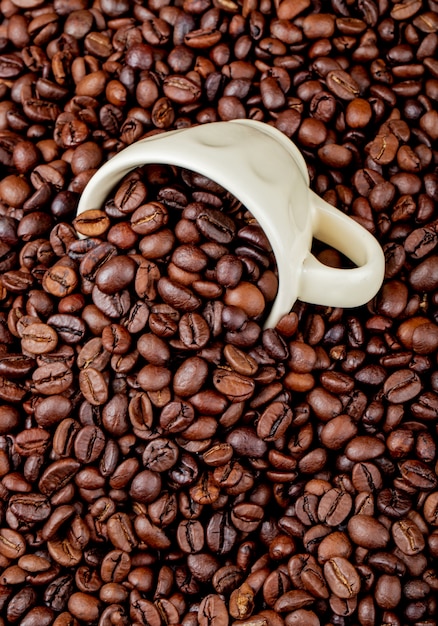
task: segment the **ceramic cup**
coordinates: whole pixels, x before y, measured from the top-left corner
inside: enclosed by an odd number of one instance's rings
[[[279,283],[278,292],[264,327],[274,327],[282,315],[289,312],[297,299],[310,303],[336,307],[356,307],[364,304],[374,297],[382,284],[384,273],[384,254],[378,242],[368,231],[347,215],[327,203],[309,188],[309,178],[305,162],[298,148],[284,134],[267,124],[250,120],[234,120],[229,122],[218,122],[154,135],[130,145],[104,164],[89,181],[80,198],[78,214],[89,209],[101,208],[106,198],[118,181],[134,168],[147,164],[165,164],[177,166],[197,172],[217,182],[237,198],[254,216],[270,241],[277,262]],[[313,236],[345,254],[357,267],[350,269],[340,269],[329,267],[318,261],[310,252]]]

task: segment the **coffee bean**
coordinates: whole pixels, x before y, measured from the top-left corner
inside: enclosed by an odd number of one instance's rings
[[[101,338],[95,337],[83,345],[78,355],[77,362],[79,369],[86,369],[90,366],[99,371],[104,371],[110,360],[110,353],[104,349]]]
[[[137,543],[131,521],[125,513],[116,513],[110,517],[107,522],[107,527],[108,537],[115,549],[124,550],[122,551],[129,553],[136,547]]]
[[[318,517],[321,522],[331,526],[338,526],[343,522],[350,512],[352,505],[351,496],[347,493],[337,489],[328,490],[321,499],[318,508]]]
[[[34,370],[32,376],[33,384],[38,393],[45,395],[56,395],[65,392],[71,385],[73,381],[73,375],[71,369],[63,363],[59,362],[54,362],[43,365]]]
[[[358,515],[355,515],[348,520],[348,531],[352,540],[358,545],[366,548],[375,549],[384,548],[387,546],[389,539],[389,534],[386,528],[377,520],[371,516],[362,514]]]
[[[86,329],[84,321],[76,316],[64,313],[66,314],[55,314],[49,317],[47,321],[50,326],[55,330],[57,334],[65,343],[73,345],[79,343],[85,335]]]
[[[407,370],[401,370],[392,374],[391,374],[384,384],[384,391],[390,401],[395,402],[403,401],[411,399],[417,395],[421,390],[421,383],[415,372],[412,373]]]
[[[99,427],[92,425],[87,425],[82,428],[75,437],[74,446],[75,456],[79,461],[88,463],[94,461],[99,457],[103,450],[105,445],[105,435]]]
[[[157,286],[158,292],[164,301],[165,302],[175,308],[185,311],[193,311],[199,308],[201,302],[199,298],[188,288],[172,281],[164,277],[158,280]]]
[[[58,337],[56,331],[48,325],[40,323],[35,323],[29,325],[24,331],[21,338],[22,340],[22,345],[23,349],[33,354],[42,354],[53,351],[55,349],[58,342]]]
[[[69,610],[76,618],[90,622],[96,620],[99,616],[101,608],[101,605],[97,598],[89,594],[81,592],[76,592],[70,596],[68,603]]]
[[[9,621],[14,622],[20,620],[24,615],[36,602],[37,598],[36,593],[32,587],[26,586],[21,589],[9,602],[6,612],[6,617]]]
[[[355,569],[348,560],[343,557],[333,557],[324,564],[324,574],[327,580],[327,582],[334,594],[341,598],[350,598],[356,596],[360,589],[360,579]]]
[[[398,605],[401,599],[401,585],[398,577],[385,574],[383,574],[376,583],[376,589],[375,594],[376,598],[376,602],[381,608],[388,609],[393,609]]]
[[[129,286],[134,279],[137,266],[134,260],[127,256],[117,256],[110,259],[100,266],[95,277],[96,284],[103,293],[113,294]]]
[[[394,541],[403,553],[412,556],[420,552],[424,547],[424,538],[418,526],[412,520],[397,520],[391,528]]]
[[[40,490],[44,495],[51,496],[59,489],[61,489],[72,480],[74,476],[79,469],[80,463],[71,458],[66,458],[54,462],[47,467],[41,476],[38,485]]]
[[[48,293],[58,297],[63,297],[72,293],[75,289],[78,283],[78,279],[76,273],[73,268],[60,265],[56,265],[45,273],[43,279],[43,287]]]
[[[346,534],[340,531],[336,531],[326,535],[320,542],[317,549],[318,557],[318,561],[322,564],[334,556],[341,556],[348,559],[351,555],[352,551],[352,546]]]
[[[96,209],[91,209],[86,211],[76,218],[73,223],[76,230],[81,234],[86,236],[97,237],[101,235],[107,231],[109,226],[109,220],[103,211]]]
[[[427,491],[434,489],[437,483],[437,480],[435,475],[429,467],[423,462],[416,460],[408,460],[403,462],[400,466],[401,473],[404,479],[413,487],[423,489]]]
[[[19,379],[29,373],[35,366],[35,362],[33,358],[19,354],[17,355],[11,355],[0,357],[0,374],[13,379]]]
[[[87,401],[94,406],[99,406],[105,403],[108,398],[108,388],[103,376],[99,370],[90,367],[81,371],[79,375],[79,383],[81,391]]]

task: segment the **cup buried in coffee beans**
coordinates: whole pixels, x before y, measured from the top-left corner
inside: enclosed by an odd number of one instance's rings
[[[170,2],[0,0],[0,66],[0,625],[39,626],[178,626],[366,626],[436,626],[438,533],[437,418],[437,198],[437,5],[435,1],[245,0],[189,0]],[[253,216],[220,185],[187,169],[151,164],[133,171],[115,186],[89,222],[75,222],[79,197],[95,172],[124,148],[141,139],[162,132],[235,119],[266,121],[296,143],[308,166],[312,190],[374,234],[386,254],[383,288],[365,305],[351,309],[298,303],[273,327],[263,328],[278,287],[273,254]],[[326,265],[342,269],[348,263],[336,251],[316,242],[312,254]]]
[[[274,252],[278,275],[278,290],[264,327],[274,327],[282,316],[290,311],[298,298],[311,303],[329,306],[356,307],[364,304],[374,297],[382,284],[384,273],[384,255],[378,243],[365,228],[309,190],[309,178],[304,160],[297,147],[278,130],[266,124],[252,120],[234,120],[234,123],[219,122],[152,136],[132,144],[101,167],[88,183],[79,201],[77,222],[83,227],[86,221],[95,219],[95,208],[103,202],[108,188],[135,166],[156,162],[181,166],[196,172],[220,184],[242,202],[258,222]],[[327,266],[317,260],[310,250],[314,234],[324,243],[330,243],[360,266],[347,271]],[[210,240],[231,243],[233,237],[224,223],[216,223],[216,218],[211,214],[202,217],[210,226],[203,234]]]

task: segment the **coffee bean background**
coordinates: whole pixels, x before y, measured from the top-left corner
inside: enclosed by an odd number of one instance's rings
[[[437,365],[438,332],[437,175],[438,101],[438,4],[433,0],[152,0],[142,3],[119,0],[0,0],[0,625],[196,626],[401,625],[436,626],[438,578]],[[195,173],[162,166],[147,166],[130,173],[110,194],[104,206],[75,218],[78,197],[97,168],[125,146],[153,133],[239,117],[269,122],[298,144],[307,161],[313,190],[375,234],[385,251],[386,271],[383,287],[368,306],[345,310],[299,304],[273,329],[261,330],[278,287],[269,242],[250,214],[219,185]],[[337,252],[315,243],[315,253],[329,266],[346,264]]]

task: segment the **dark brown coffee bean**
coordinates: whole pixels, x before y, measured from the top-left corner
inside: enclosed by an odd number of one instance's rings
[[[80,234],[87,236],[98,237],[103,234],[108,230],[110,223],[108,218],[103,211],[96,209],[91,209],[86,211],[72,221],[75,228]]]
[[[101,610],[101,604],[98,599],[90,594],[80,592],[76,592],[71,595],[68,601],[68,608],[72,615],[80,620],[85,620],[86,622],[95,621],[99,617]]]
[[[285,433],[292,421],[293,417],[291,410],[285,403],[273,402],[262,414],[259,419],[257,426],[257,433],[260,438],[266,441],[274,441],[281,438]]]
[[[122,551],[129,553],[136,547],[137,543],[131,521],[126,513],[116,513],[107,519],[107,525],[108,537],[115,549],[124,550]]]
[[[208,375],[208,366],[205,360],[204,360],[197,356],[193,357],[190,357],[184,361],[176,371],[172,381],[174,392],[182,397],[189,397],[197,393],[201,389],[205,382]]]
[[[241,427],[235,429],[229,433],[226,439],[226,442],[231,445],[238,455],[253,457],[262,457],[265,453],[267,449],[267,444],[258,438],[254,430],[248,427]]]
[[[397,607],[401,599],[401,584],[399,578],[396,576],[392,576],[384,574],[376,581],[375,596],[376,602],[381,608],[388,609],[393,609]]]
[[[199,99],[201,95],[201,91],[198,85],[186,77],[175,75],[166,77],[163,83],[163,92],[169,99],[179,104],[189,104],[193,103]]]
[[[171,378],[171,372],[166,367],[151,365],[147,365],[142,368],[138,374],[137,380],[140,387],[146,391],[160,391],[169,385]]]
[[[164,204],[157,202],[150,202],[137,208],[130,218],[132,230],[139,235],[148,235],[158,230],[168,222],[168,212]]]
[[[31,357],[25,356],[20,354],[16,355],[11,355],[0,357],[0,374],[13,379],[19,379],[30,373],[35,366],[35,360]]]
[[[376,438],[364,436],[356,437],[349,441],[345,449],[345,453],[348,458],[353,461],[366,461],[381,456],[385,451],[385,447],[384,443]]]
[[[424,538],[418,526],[411,520],[405,519],[407,520],[399,520],[394,523],[391,530],[394,541],[401,551],[405,554],[412,556],[422,551],[425,545]]]
[[[438,256],[432,255],[427,258],[416,267],[412,271],[409,278],[411,286],[416,290],[429,292],[436,288],[437,280],[437,266]]]
[[[204,531],[201,523],[197,520],[184,520],[178,525],[177,534],[177,540],[180,547],[185,553],[193,553],[201,551],[204,545]]]
[[[80,467],[80,463],[74,459],[70,458],[66,458],[54,462],[47,467],[43,473],[39,481],[38,486],[40,490],[44,495],[51,496],[57,491],[67,485],[74,477],[74,476]]]
[[[235,373],[218,369],[213,372],[213,383],[216,389],[232,402],[238,402],[247,400],[253,396],[255,385],[251,379]]]
[[[45,395],[56,395],[64,392],[70,387],[73,381],[73,374],[70,368],[62,362],[54,362],[43,365],[35,370],[32,375],[33,384],[38,393]]]
[[[89,366],[99,371],[103,371],[109,363],[111,356],[109,352],[104,349],[101,338],[95,337],[84,344],[77,357],[77,364],[80,369],[87,369]]]
[[[86,327],[83,320],[74,315],[66,314],[54,314],[48,318],[47,322],[56,331],[58,336],[67,344],[74,345],[80,342],[84,336],[86,331]]]
[[[384,387],[384,391],[388,399],[392,402],[398,402],[411,399],[420,393],[421,389],[421,381],[415,372],[411,372],[408,370],[400,370],[392,374],[389,377],[385,382]]]
[[[210,338],[210,331],[207,323],[203,316],[195,312],[185,313],[181,318],[178,325],[180,337],[183,344],[190,349],[201,349],[207,344]]]
[[[156,499],[161,490],[161,481],[160,474],[157,472],[149,470],[145,470],[139,473],[134,479],[131,484],[130,495],[134,500],[141,502],[151,502]]]
[[[423,462],[416,460],[407,460],[400,464],[400,469],[402,476],[406,482],[415,488],[429,491],[434,489],[438,483],[435,475],[431,469]]]
[[[163,277],[158,280],[157,286],[158,292],[164,301],[165,302],[175,308],[185,311],[193,311],[199,308],[201,304],[200,299],[188,288],[182,285],[176,283],[164,277]]]
[[[22,340],[22,346],[24,350],[33,354],[42,354],[53,351],[55,349],[58,342],[58,337],[56,331],[46,324],[39,323],[29,324],[24,331],[21,338]]]
[[[128,553],[118,550],[112,550],[105,555],[101,563],[100,570],[100,575],[103,582],[122,582],[127,576],[131,568],[131,559]]]
[[[343,557],[333,557],[324,564],[324,574],[328,584],[334,594],[340,598],[350,598],[355,596],[359,593],[360,587],[360,578],[355,568],[348,560]]]
[[[128,256],[115,256],[101,265],[95,277],[96,284],[102,292],[109,294],[114,294],[130,285],[134,279],[137,266],[134,260]]]
[[[199,606],[198,613],[198,623],[202,626],[212,623],[220,625],[225,624],[228,620],[228,612],[225,603],[219,594],[210,594],[203,598],[203,599]]]
[[[324,494],[319,503],[318,510],[318,517],[321,522],[331,526],[338,526],[344,521],[349,514],[352,506],[352,501],[351,496],[347,493],[337,489],[331,489]]]
[[[64,505],[56,508],[52,513],[44,525],[42,531],[42,537],[46,540],[54,538],[57,532],[67,520],[74,516],[76,512],[74,508],[70,505]]]
[[[59,298],[64,297],[72,293],[75,289],[78,283],[78,279],[75,271],[71,268],[60,265],[57,265],[46,272],[43,278],[43,288],[49,293]]]
[[[26,542],[23,536],[18,532],[8,528],[0,528],[0,554],[8,559],[18,559],[25,553],[26,547]]]
[[[235,506],[231,514],[231,519],[238,530],[242,530],[245,526],[248,530],[250,529],[255,530],[259,525],[263,517],[263,515],[261,507],[257,505],[248,503],[242,503]]]
[[[350,101],[356,99],[360,94],[360,88],[356,81],[345,71],[336,69],[329,72],[326,76],[327,87],[334,93],[334,95],[342,99]]]
[[[37,601],[37,595],[34,589],[29,586],[25,586],[9,601],[6,612],[6,619],[11,623],[20,620]]]
[[[377,520],[373,516],[360,514],[361,515],[355,515],[348,520],[348,531],[353,542],[365,548],[374,549],[384,548],[387,546],[389,539],[389,534],[386,528]]]
[[[87,368],[80,371],[79,376],[79,383],[81,392],[87,401],[94,406],[99,406],[104,404],[108,399],[108,388],[105,380],[100,371],[90,367]]]
[[[88,425],[82,428],[75,437],[74,446],[75,456],[79,461],[89,463],[94,461],[99,457],[103,450],[105,445],[105,436],[101,429],[96,426]]]
[[[123,213],[131,213],[141,205],[146,198],[147,192],[146,188],[143,182],[134,175],[129,177],[125,180],[122,183],[118,188],[114,198],[115,206]]]
[[[18,434],[14,443],[15,449],[21,456],[28,457],[34,454],[44,454],[49,445],[50,434],[45,430],[41,428],[31,428]]]
[[[108,353],[116,355],[122,354],[126,354],[129,350],[131,346],[131,336],[127,329],[118,324],[111,324],[103,329],[102,334],[102,341],[103,347]]]

